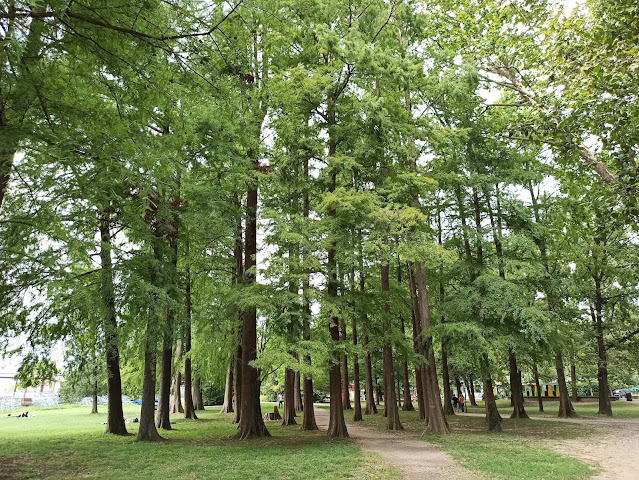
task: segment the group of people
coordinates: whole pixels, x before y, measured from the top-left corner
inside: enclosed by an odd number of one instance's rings
[[[457,412],[461,411],[463,414],[465,411],[465,400],[462,394],[460,392],[459,396],[453,394],[452,399],[452,403],[453,409]]]

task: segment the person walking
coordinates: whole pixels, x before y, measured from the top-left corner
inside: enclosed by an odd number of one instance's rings
[[[279,408],[283,408],[283,395],[280,393],[279,392],[277,397],[278,401],[278,406]]]
[[[457,411],[458,405],[458,398],[454,393],[452,396],[452,406],[454,411]]]
[[[460,394],[458,399],[460,411],[463,413],[465,412],[465,400],[462,394]]]

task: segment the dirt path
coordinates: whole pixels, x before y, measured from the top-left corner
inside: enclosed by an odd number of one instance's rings
[[[468,471],[459,466],[451,456],[429,443],[421,440],[411,438],[409,433],[384,431],[369,427],[355,426],[349,423],[348,428],[349,435],[362,449],[379,454],[389,464],[400,471],[406,480],[442,480],[458,478],[468,478]],[[329,411],[325,409],[315,408],[316,421],[320,429],[327,429],[329,421]],[[478,478],[473,473],[474,478]]]
[[[639,479],[639,419],[633,418],[628,419],[620,418],[586,418],[566,419],[549,417],[531,416],[530,419],[581,424],[595,427],[596,433],[585,438],[566,440],[554,440],[542,441],[543,445],[566,455],[583,461],[599,469],[600,473],[591,480],[600,480]],[[483,417],[483,414],[463,414],[461,415],[478,416]]]

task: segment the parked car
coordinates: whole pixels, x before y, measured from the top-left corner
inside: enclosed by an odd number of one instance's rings
[[[618,389],[613,392],[614,397],[619,400],[620,399],[632,400],[632,394],[630,390],[628,389]]]

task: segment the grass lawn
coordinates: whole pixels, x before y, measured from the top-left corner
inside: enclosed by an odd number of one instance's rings
[[[538,416],[557,417],[559,405],[558,401],[552,400],[544,401],[544,412],[538,412],[538,402],[536,397],[526,397],[525,402],[526,411],[530,415]],[[614,401],[611,403],[613,412],[613,418],[639,418],[639,401],[636,400],[632,402],[622,401]],[[598,406],[597,402],[578,402],[573,404],[576,411],[581,417],[588,418],[588,417],[605,419],[610,417],[601,416],[597,414],[598,410]],[[498,407],[502,417],[508,417],[512,412],[509,399],[497,400]],[[483,402],[478,402],[479,407],[468,407],[469,413],[485,413]]]
[[[229,438],[235,433],[235,426],[231,422],[231,415],[220,415],[218,407],[209,407],[205,412],[197,412],[201,420],[197,421],[184,420],[179,414],[171,417],[175,421],[174,430],[160,432],[168,441],[160,443],[137,442],[134,435],[127,437],[117,437],[105,434],[106,407],[101,407],[101,414],[90,415],[90,407],[63,407],[52,409],[29,408],[29,413],[37,416],[29,418],[0,417],[0,479],[9,478],[27,479],[32,478],[73,479],[81,478],[110,479],[134,478],[139,479],[305,479],[359,478],[384,480],[399,477],[396,471],[385,466],[378,457],[364,453],[348,440],[331,440],[322,432],[303,432],[297,427],[283,427],[277,422],[269,423],[268,428],[274,438],[264,440],[236,441]],[[139,416],[139,406],[124,406],[126,418]],[[128,432],[137,434],[138,424],[127,424]],[[264,404],[264,411],[273,407]]]
[[[420,420],[417,412],[400,412],[401,420],[406,430],[416,436],[434,444],[450,454],[465,468],[479,473],[490,479],[559,479],[563,480],[588,478],[596,472],[583,462],[558,453],[541,444],[540,439],[569,439],[586,437],[594,432],[593,427],[577,424],[535,420],[512,420],[504,418],[502,433],[486,433],[483,418],[455,416],[447,418],[453,432],[449,435],[424,435],[424,422]],[[385,419],[381,413],[373,416],[364,416],[363,425],[385,428]]]

